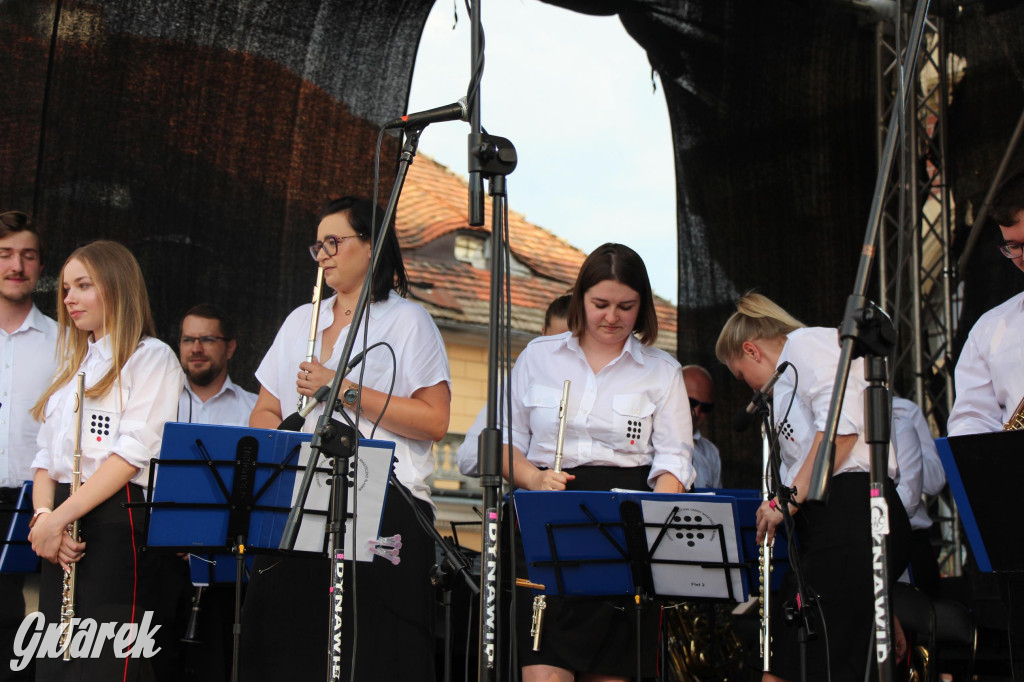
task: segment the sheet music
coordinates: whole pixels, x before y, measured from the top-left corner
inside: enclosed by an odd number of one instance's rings
[[[739,562],[737,533],[732,502],[716,501],[711,496],[706,500],[696,500],[690,497],[684,501],[662,501],[642,500],[642,510],[645,523],[660,526],[646,528],[648,547],[652,546],[661,531],[660,527],[675,507],[679,507],[652,558],[652,570],[655,592],[661,595],[697,595],[710,598],[729,598],[729,581],[732,581],[733,597],[742,601],[744,594],[740,569],[706,568],[690,565],[656,563],[661,560],[705,561],[709,563]],[[689,524],[703,526],[721,524],[725,539],[726,558],[722,556],[722,548],[718,529],[692,529],[677,527]]]
[[[357,480],[355,485],[349,489],[348,502],[348,511],[352,513],[356,495],[358,495],[358,517],[353,531],[353,519],[347,519],[345,537],[345,558],[360,561],[371,561],[375,556],[370,550],[370,542],[378,538],[381,518],[393,457],[394,446],[391,442],[361,440],[358,450]],[[322,552],[325,546],[326,516],[305,514],[301,523],[295,546],[296,551]],[[331,474],[318,472],[314,476],[305,505],[306,510],[327,511],[332,487],[327,483]],[[298,457],[298,465],[305,466],[309,459],[310,449],[309,443],[304,443]],[[290,503],[294,505],[300,486],[301,476],[296,476]]]

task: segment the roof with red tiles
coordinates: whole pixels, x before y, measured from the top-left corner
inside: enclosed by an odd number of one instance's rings
[[[458,233],[488,235],[491,231],[491,198],[486,198],[484,227],[468,226],[468,186],[465,180],[428,156],[420,154],[410,167],[396,214],[396,227],[410,283],[410,296],[425,306],[435,319],[472,326],[487,326],[490,295],[490,271],[456,259],[454,253],[454,239],[446,240],[444,248],[437,248],[437,241]],[[509,209],[510,250],[514,258],[528,270],[514,268],[510,286],[514,328],[531,333],[539,333],[547,306],[553,298],[568,292],[587,254],[545,229],[527,221],[524,216]],[[674,352],[676,344],[677,309],[665,299],[655,298],[660,331],[657,345]]]

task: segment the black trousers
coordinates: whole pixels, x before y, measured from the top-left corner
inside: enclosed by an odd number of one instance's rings
[[[114,622],[118,628],[127,623],[140,623],[146,611],[152,611],[158,586],[155,581],[155,556],[139,550],[146,542],[142,520],[143,514],[137,509],[125,509],[122,504],[143,502],[142,488],[137,485],[128,484],[79,520],[81,538],[86,544],[86,554],[76,567],[75,616],[101,623]],[[116,658],[114,645],[108,640],[100,650],[99,658],[77,658],[67,662],[60,659],[42,658],[37,660],[37,682],[120,680],[145,681],[152,680],[155,661],[139,657]],[[64,571],[59,566],[43,561],[40,582],[40,609],[47,624],[59,623]],[[59,483],[55,495],[55,506],[69,497],[69,485]]]

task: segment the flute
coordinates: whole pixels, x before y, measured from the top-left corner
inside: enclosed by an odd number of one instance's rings
[[[559,421],[553,470],[557,473],[562,471],[562,459],[567,415],[568,397],[571,384],[571,380],[565,380],[563,386],[563,392],[559,407]],[[533,651],[539,651],[544,611],[546,607],[546,596],[542,594],[534,596],[530,635],[533,640]]]
[[[759,615],[761,619],[760,638],[760,652],[762,660],[762,672],[769,672],[771,655],[770,604],[772,561],[773,548],[766,534],[758,549],[760,574],[759,579],[760,587],[759,604]],[[770,436],[762,424],[763,454],[762,485],[762,494],[763,500],[768,500],[770,488],[768,474],[771,453]]]
[[[321,302],[324,276],[324,270],[319,266],[312,296],[312,313],[305,360],[307,362],[312,362],[315,357],[315,343],[318,330],[319,314],[319,310]],[[310,396],[304,396],[300,395],[297,406],[297,410],[301,412],[312,399]]]
[[[75,594],[77,562],[73,562],[64,574],[62,588],[61,619],[61,632],[59,644],[63,649],[63,661],[71,660],[70,642],[72,633],[72,620],[75,615]],[[72,496],[79,488],[81,480],[81,466],[82,450],[81,445],[83,422],[85,373],[80,371],[77,375],[77,388],[74,412],[76,425],[74,437],[74,447],[72,465],[72,479],[70,491]],[[77,518],[68,528],[68,533],[76,543],[79,539],[79,521]]]

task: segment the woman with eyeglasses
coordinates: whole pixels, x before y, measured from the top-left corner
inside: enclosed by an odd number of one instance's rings
[[[736,311],[726,322],[716,343],[716,355],[733,375],[757,392],[783,363],[789,363],[772,391],[772,414],[779,437],[781,484],[792,489],[795,503],[789,505],[799,543],[799,558],[807,594],[818,594],[817,603],[804,610],[818,637],[807,644],[807,678],[813,680],[862,681],[873,639],[874,600],[869,503],[870,451],[865,439],[864,391],[867,387],[861,360],[852,364],[836,438],[834,466],[826,504],[804,504],[827,417],[840,353],[839,338],[835,328],[807,327],[762,294],[749,293],[736,303]],[[796,602],[795,571],[789,570],[785,575],[777,608],[772,609],[772,671],[762,677],[766,681],[800,679],[800,651],[796,627],[786,627],[783,604]],[[884,494],[889,507],[889,576],[899,576],[909,561],[910,524],[893,482],[897,472],[896,459],[890,448],[889,469]],[[762,503],[756,514],[759,544],[766,533],[771,541],[783,518],[782,507],[775,499]]]
[[[373,438],[395,442],[395,475],[426,519],[434,519],[427,478],[433,471],[432,443],[447,434],[450,404],[450,372],[442,338],[426,309],[405,299],[408,285],[395,230],[388,230],[377,270],[373,273],[367,315],[359,326],[353,354],[384,341],[394,350],[394,359],[386,347],[371,348],[344,380],[341,394],[349,417],[358,418],[362,437],[368,437],[375,421],[380,421]],[[381,536],[401,535],[400,561],[396,566],[381,558],[355,564],[355,592],[351,591],[352,568],[347,569],[343,612],[342,669],[348,671],[353,654],[356,661],[354,680],[380,679],[384,669],[390,679],[433,679],[434,593],[428,578],[436,557],[432,540],[417,523],[405,500],[391,489],[383,513]],[[261,386],[249,426],[276,429],[300,398],[332,382],[367,272],[381,216],[370,200],[347,197],[330,202],[323,211],[310,253],[324,272],[324,281],[336,294],[320,303],[315,360],[305,363],[312,304],[302,305],[287,317],[256,373]],[[245,680],[322,679],[326,674],[330,596],[328,559],[274,558],[258,562],[245,600],[241,660]],[[307,428],[312,429],[323,409],[320,405],[307,417]],[[364,325],[369,337],[364,344]]]
[[[625,245],[608,243],[596,248],[584,262],[572,291],[566,333],[535,339],[519,355],[512,373],[512,420],[506,436],[504,475],[515,487],[533,490],[609,490],[615,488],[674,493],[683,492],[693,484],[691,417],[679,363],[667,353],[652,346],[659,329],[646,267],[638,254]],[[532,639],[527,636],[531,614],[528,599],[520,598],[518,631],[519,655],[524,682],[544,680],[628,680],[635,674],[637,654],[633,599],[598,601],[563,600],[547,597],[539,652],[532,651]],[[641,635],[646,648],[640,654],[646,675],[654,675],[657,656],[658,608],[647,608]],[[565,379],[572,381],[568,401],[561,473],[554,470],[560,404]]]
[[[151,459],[159,457],[164,423],[174,420],[184,377],[175,353],[156,337],[145,281],[136,259],[126,247],[111,241],[95,241],[74,251],[62,267],[58,292],[58,368],[54,380],[31,411],[42,424],[37,439],[39,449],[34,459],[33,515],[29,540],[43,561],[40,582],[40,608],[48,624],[60,623],[64,570],[75,564],[74,618],[93,620],[93,631],[104,623],[139,623],[153,609],[159,586],[154,584],[157,558],[139,551],[146,541],[142,512],[123,505],[144,502],[143,486],[147,485]],[[71,661],[41,657],[37,663],[37,680],[124,680],[153,679],[152,661],[141,656],[117,658],[112,640],[91,647],[84,621],[80,629],[71,631]],[[77,373],[85,372],[85,394],[81,440],[80,487],[70,494],[76,425]],[[79,541],[72,539],[66,529],[79,520]]]

